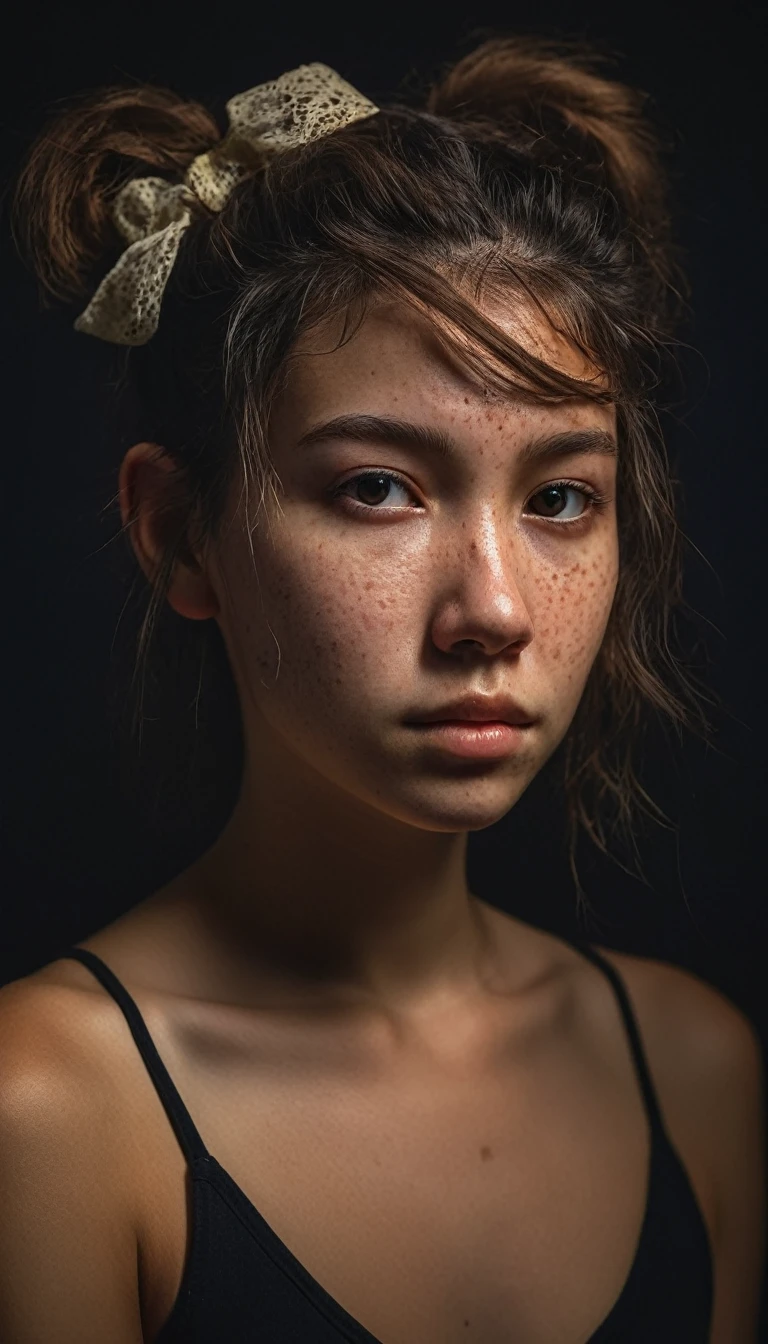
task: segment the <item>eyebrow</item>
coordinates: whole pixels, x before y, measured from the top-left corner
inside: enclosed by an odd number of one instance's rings
[[[384,445],[396,444],[408,448],[416,447],[427,453],[443,459],[455,458],[461,454],[458,443],[442,429],[393,418],[362,414],[344,414],[313,426],[300,436],[297,447],[304,448],[335,440],[378,443]],[[617,441],[610,432],[598,428],[584,428],[538,437],[527,442],[516,458],[521,465],[552,460],[579,453],[613,456],[617,455]]]

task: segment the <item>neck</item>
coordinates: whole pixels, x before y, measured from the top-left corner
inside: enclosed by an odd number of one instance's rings
[[[402,1009],[452,991],[461,994],[480,987],[488,957],[489,934],[482,904],[468,890],[465,876],[467,833],[425,831],[380,811],[317,774],[304,763],[279,756],[257,770],[247,766],[235,811],[215,844],[184,876],[207,934],[246,973],[293,998]]]

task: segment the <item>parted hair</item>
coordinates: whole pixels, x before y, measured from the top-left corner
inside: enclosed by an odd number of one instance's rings
[[[337,313],[352,330],[373,298],[388,294],[432,316],[460,342],[462,357],[494,388],[550,403],[581,396],[615,404],[619,436],[617,505],[621,571],[608,625],[561,753],[571,868],[581,896],[574,851],[580,829],[604,852],[614,831],[632,841],[637,812],[664,817],[638,778],[637,752],[650,717],[707,735],[706,694],[682,654],[677,621],[689,613],[682,595],[682,541],[671,471],[657,415],[657,399],[686,291],[670,226],[663,163],[644,94],[605,75],[603,58],[581,43],[522,37],[488,39],[441,74],[415,106],[395,101],[371,117],[263,162],[237,186],[220,214],[200,209],[184,237],[164,295],[158,331],[146,345],[126,351],[124,375],[140,408],[144,438],[161,445],[173,461],[183,506],[179,527],[150,586],[138,640],[136,685],[142,687],[175,564],[191,542],[216,542],[233,478],[238,473],[256,513],[279,506],[280,486],[269,453],[269,412],[298,335]],[[141,85],[96,89],[59,110],[30,146],[14,194],[14,231],[20,248],[36,269],[43,295],[66,301],[85,298],[124,247],[111,218],[111,202],[128,178],[153,174],[178,182],[193,158],[219,141],[223,133],[211,112],[165,88]],[[541,361],[492,323],[479,300],[487,287],[540,308],[602,374],[593,382],[578,381]],[[202,646],[215,622],[194,623]]]

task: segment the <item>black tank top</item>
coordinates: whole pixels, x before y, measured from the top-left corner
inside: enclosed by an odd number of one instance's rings
[[[331,1296],[290,1251],[235,1182],[207,1150],[151,1038],[136,1003],[106,964],[90,950],[74,947],[64,953],[89,968],[120,1007],[187,1160],[191,1181],[191,1235],[179,1294],[155,1344],[299,1344],[382,1344]],[[644,1054],[640,1035],[624,984],[616,969],[586,942],[568,942],[606,974],[614,990],[627,1032],[651,1130],[651,1153],[644,1218],[633,1264],[618,1299],[587,1344],[708,1344],[712,1309],[713,1267],[707,1230],[685,1169],[666,1132]]]

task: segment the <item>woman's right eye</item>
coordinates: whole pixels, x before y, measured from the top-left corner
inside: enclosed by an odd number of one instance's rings
[[[347,479],[333,491],[333,498],[343,496],[358,510],[372,512],[382,512],[392,509],[402,510],[403,504],[393,502],[393,495],[399,490],[413,499],[413,493],[403,478],[396,473],[383,470],[361,472]],[[348,492],[353,486],[355,498]]]

